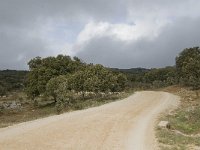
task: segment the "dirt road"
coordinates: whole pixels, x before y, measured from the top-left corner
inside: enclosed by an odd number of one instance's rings
[[[147,91],[145,92],[138,92],[131,96],[123,100],[111,103],[98,107],[92,108],[85,110],[72,112],[33,121],[24,123],[1,129],[0,130],[0,150],[113,150],[153,150],[157,149],[154,133],[154,127],[156,119],[159,113],[175,107],[178,105],[179,98],[171,94],[163,92],[155,92]]]

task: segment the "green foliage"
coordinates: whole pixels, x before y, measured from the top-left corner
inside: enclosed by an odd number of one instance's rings
[[[193,48],[188,48],[184,50],[180,53],[178,57],[176,57],[176,66],[178,74],[179,80],[181,83],[187,86],[191,86],[195,89],[199,89],[200,87],[200,51],[199,47],[195,47]]]
[[[32,70],[38,68],[42,63],[41,57],[38,57],[31,59],[28,63],[30,70]]]
[[[69,90],[68,85],[68,83],[66,82],[62,82],[64,83],[59,84],[58,89],[56,91],[57,102],[56,103],[56,110],[58,114],[62,111],[67,107],[68,107],[72,106],[74,98],[74,94],[73,91]]]
[[[37,57],[29,61],[28,66],[29,64],[30,71],[28,75],[27,82],[26,90],[28,95],[33,99],[38,96],[45,93],[46,91],[46,85],[50,79],[61,75],[65,75],[70,74],[78,70],[80,70],[84,67],[84,63],[83,63],[77,58],[74,60],[69,56],[58,55],[57,57],[51,57],[43,58]]]
[[[128,81],[128,86],[131,88],[138,88],[138,87],[143,89],[148,88],[158,88],[178,84],[176,83],[181,83],[184,85],[193,87],[193,89],[199,89],[200,87],[200,51],[199,47],[196,47],[192,48],[184,49],[176,59],[176,67],[170,67],[151,69],[136,68],[128,69],[111,69],[113,70],[122,72],[126,74]]]
[[[128,81],[131,82],[135,83],[138,82],[143,82],[144,79],[143,78],[145,74],[146,73],[150,71],[150,69],[140,68],[123,69],[112,68],[110,68],[111,71],[119,73],[117,72],[120,72],[126,75]]]
[[[77,56],[72,59],[68,56],[59,55],[56,57],[51,57],[43,58],[37,57],[33,59],[28,63],[29,65],[30,71],[28,75],[26,91],[29,97],[31,97],[34,101],[39,96],[45,95],[53,98],[56,103],[56,109],[59,114],[64,108],[73,105],[75,99],[81,95],[83,100],[85,100],[85,93],[89,93],[93,94],[94,93],[103,93],[123,91],[125,89],[127,78],[126,80],[126,76],[120,73],[114,73],[101,65],[86,64],[81,61]]]
[[[32,99],[33,99],[40,94],[38,90],[38,75],[36,71],[34,70],[35,71],[30,71],[28,74],[27,79],[27,83],[26,92],[28,96]]]
[[[156,69],[152,69],[148,72],[146,73],[144,77],[144,81],[147,83],[159,82],[163,82],[163,84],[166,83],[164,84],[171,85],[176,84],[176,71],[175,67],[166,67],[164,68]]]
[[[124,90],[126,81],[126,79],[125,75],[119,73],[117,75],[107,69],[101,65],[88,65],[84,70],[76,72],[70,76],[68,78],[68,83],[71,88],[77,92],[87,92],[85,91],[92,92],[96,92],[94,93],[103,92],[115,92]]]
[[[25,78],[27,74],[27,71],[23,71],[9,70],[2,70],[4,71],[0,71],[0,95],[5,95],[6,93],[18,90],[22,90],[25,84]]]
[[[6,91],[4,87],[0,85],[0,96],[2,96],[6,94]]]
[[[120,69],[121,73],[122,72],[124,71],[126,75],[128,80],[128,85],[126,85],[130,88],[138,88],[142,89],[155,88],[159,88],[167,86],[176,84],[177,82],[177,77],[176,68],[174,67],[164,67],[166,68],[152,69],[135,68],[131,69]]]
[[[57,92],[59,88],[59,87],[61,84],[66,82],[66,77],[62,75],[57,77],[56,77],[49,80],[46,86],[46,93],[48,96],[52,96],[55,102],[57,102],[57,96],[58,98],[57,94],[58,94]]]
[[[200,132],[200,107],[195,107],[194,109],[188,110],[182,109],[178,111],[177,111],[176,115],[175,115],[171,117],[170,118],[170,122],[172,123],[174,128],[184,133],[189,134],[195,134]]]
[[[75,90],[77,92],[84,91],[84,85],[85,73],[82,71],[78,71],[73,74],[67,76],[67,79],[69,87],[71,90]]]

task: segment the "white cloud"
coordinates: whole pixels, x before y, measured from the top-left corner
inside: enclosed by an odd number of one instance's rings
[[[168,21],[157,21],[141,20],[143,21],[138,21],[137,24],[122,23],[118,23],[114,24],[107,22],[97,22],[91,21],[87,24],[86,24],[84,29],[81,31],[77,37],[77,41],[73,44],[72,48],[75,52],[79,52],[80,51],[89,44],[92,40],[93,39],[106,37],[110,37],[114,39],[119,40],[128,44],[128,43],[132,43],[144,38],[149,40],[153,40],[154,39],[158,36],[160,32],[163,27],[171,23]]]
[[[147,37],[151,38],[157,34],[154,33],[158,33],[160,26],[154,26],[154,28],[152,28],[153,25],[149,23],[147,25],[147,22],[138,22],[138,24],[131,25],[126,23],[122,23],[114,24],[107,22],[94,22],[92,21],[88,23],[78,36],[77,41],[79,43],[83,43],[90,40],[91,39],[96,37],[111,36],[123,41],[127,41],[136,40],[143,37]]]

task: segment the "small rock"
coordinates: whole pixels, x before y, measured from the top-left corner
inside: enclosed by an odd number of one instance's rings
[[[4,102],[0,105],[5,109],[21,109],[22,106],[20,105],[22,104],[15,101],[10,101],[12,102]]]
[[[20,107],[22,105],[16,102],[17,101],[12,101],[12,102],[9,107],[11,108],[9,109],[15,109]]]
[[[171,127],[169,122],[167,121],[160,121],[160,124],[159,122],[158,127],[163,128],[165,128],[170,129]]]

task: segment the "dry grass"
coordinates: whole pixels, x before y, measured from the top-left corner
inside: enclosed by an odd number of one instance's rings
[[[32,120],[45,117],[52,115],[56,115],[57,113],[55,106],[55,102],[54,104],[53,101],[47,101],[41,100],[39,101],[39,105],[38,107],[34,107],[33,103],[29,100],[28,99],[25,94],[20,92],[21,93],[15,93],[12,95],[8,97],[4,98],[0,98],[0,102],[6,102],[16,100],[14,101],[19,101],[22,105],[21,109],[5,110],[0,110],[0,128],[10,126],[14,124]],[[77,110],[84,109],[101,105],[127,97],[132,93],[121,93],[123,94],[114,95],[104,98],[95,98],[82,101],[78,101],[78,102],[73,104],[73,106],[67,108],[62,112],[65,112]]]

